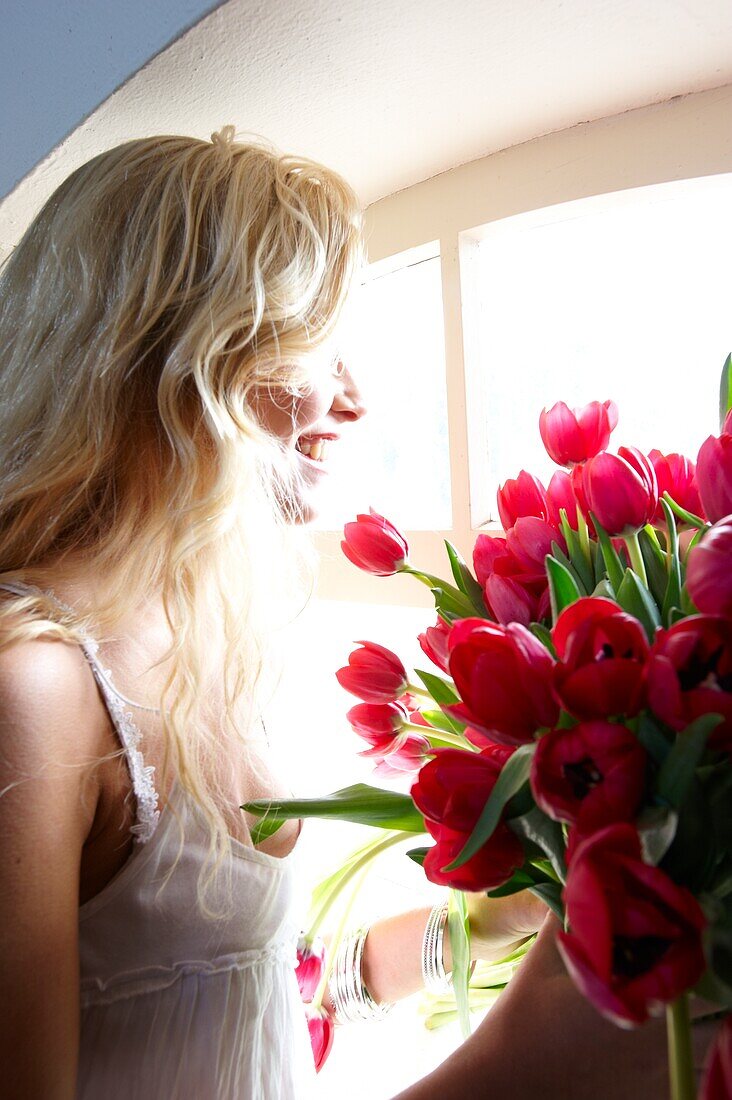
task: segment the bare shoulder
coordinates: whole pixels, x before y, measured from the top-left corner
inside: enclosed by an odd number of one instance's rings
[[[97,754],[106,728],[106,714],[87,661],[80,647],[72,643],[42,637],[17,642],[0,650],[0,747],[6,762],[9,757],[19,763],[23,759],[52,754],[65,763],[78,763]]]

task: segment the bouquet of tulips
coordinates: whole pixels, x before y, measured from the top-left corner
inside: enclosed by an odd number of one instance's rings
[[[504,535],[477,534],[471,569],[449,542],[450,583],[412,566],[406,539],[393,524],[373,511],[345,525],[343,552],[358,567],[376,575],[410,574],[433,591],[438,619],[418,639],[433,668],[410,677],[396,653],[374,642],[362,642],[337,674],[341,685],[361,700],[347,715],[381,775],[413,775],[410,794],[359,784],[317,800],[250,803],[246,808],[262,815],[255,839],[273,832],[289,816],[319,816],[367,823],[381,830],[371,852],[411,835],[427,832],[434,843],[409,851],[431,881],[453,888],[450,922],[458,1008],[465,1013],[469,952],[463,891],[484,891],[494,898],[529,888],[558,915],[557,944],[572,980],[598,1011],[621,1026],[635,1027],[665,1010],[669,1023],[670,1076],[674,1100],[690,1100],[697,1095],[691,1055],[689,999],[694,995],[732,1012],[732,373],[729,357],[722,374],[719,434],[704,441],[695,464],[683,455],[624,448],[607,451],[618,413],[609,400],[571,411],[562,401],[540,414],[541,439],[558,468],[546,487],[526,470],[497,491]],[[732,1014],[720,1029],[702,1084],[704,1100],[732,1097]]]

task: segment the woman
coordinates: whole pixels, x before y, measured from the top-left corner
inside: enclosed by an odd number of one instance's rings
[[[311,517],[323,472],[321,447],[364,413],[357,386],[338,355],[335,327],[361,254],[361,225],[355,196],[337,175],[309,161],[279,156],[261,144],[237,144],[229,127],[209,143],[175,136],[134,141],[102,154],[67,178],[33,222],[3,272],[0,299],[0,890],[3,902],[0,996],[3,1093],[7,1097],[255,1098],[306,1096],[313,1068],[292,968],[298,918],[290,913],[292,826],[255,851],[239,804],[279,793],[258,715],[272,665],[269,635],[287,616],[296,526]],[[392,1000],[418,987],[426,910],[375,925],[365,944],[362,974],[377,1000]],[[508,899],[500,905],[475,907],[475,944],[481,957],[496,958],[536,927],[541,913],[531,901]]]

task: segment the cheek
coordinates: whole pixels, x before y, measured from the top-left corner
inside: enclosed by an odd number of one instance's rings
[[[313,426],[327,414],[333,404],[334,390],[333,384],[317,385],[299,402],[295,414],[295,423],[298,435],[309,426]]]

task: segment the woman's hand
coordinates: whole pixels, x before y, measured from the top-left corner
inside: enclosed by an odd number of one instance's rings
[[[538,931],[545,919],[548,911],[546,904],[527,889],[507,897],[492,899],[481,893],[466,893],[466,899],[470,922],[471,944],[472,959],[490,962],[498,961],[510,953],[520,943]]]

